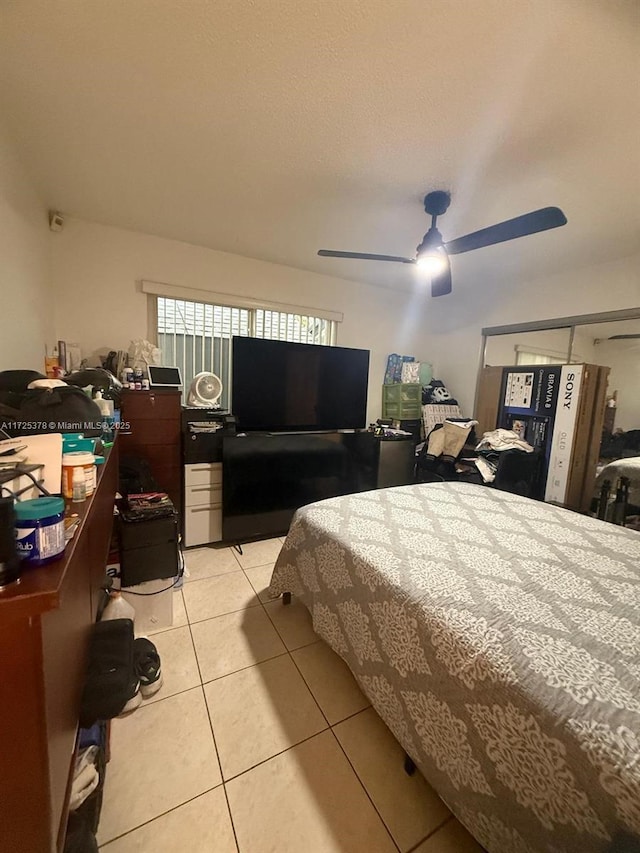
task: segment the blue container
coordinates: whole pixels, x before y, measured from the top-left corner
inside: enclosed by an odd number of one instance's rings
[[[43,565],[57,558],[64,552],[65,546],[64,523],[64,499],[56,497],[45,497],[15,503],[16,524],[16,542],[18,554],[23,561],[32,565]]]

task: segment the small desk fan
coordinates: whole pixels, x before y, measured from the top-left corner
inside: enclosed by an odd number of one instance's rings
[[[220,408],[219,400],[223,390],[223,386],[219,377],[213,373],[209,372],[201,372],[196,375],[192,381],[188,394],[187,401],[187,405],[191,407],[210,408]]]

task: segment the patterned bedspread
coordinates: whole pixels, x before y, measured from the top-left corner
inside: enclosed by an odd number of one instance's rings
[[[495,490],[464,484],[425,484],[367,492],[323,501],[298,510],[273,573],[270,590],[275,595],[288,591],[301,598],[311,612],[315,631],[345,660],[378,713],[448,806],[490,853],[591,853],[616,849],[620,834],[640,838],[640,534],[565,510]]]

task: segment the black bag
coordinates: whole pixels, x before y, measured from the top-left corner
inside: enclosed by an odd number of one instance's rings
[[[131,619],[115,619],[96,623],[93,627],[90,643],[88,669],[82,698],[79,721],[81,727],[87,728],[93,725],[96,721],[110,719],[118,715],[131,697],[131,685],[134,678],[133,644],[134,640],[133,623]]]
[[[63,853],[98,853],[98,848],[96,839],[88,820],[82,815],[75,812],[69,812]]]
[[[80,388],[66,385],[49,389],[34,389],[24,392],[19,414],[22,426],[13,431],[8,429],[10,435],[16,435],[64,432],[81,432],[87,437],[102,435],[102,415],[97,404],[86,395]],[[24,427],[25,423],[32,426]]]

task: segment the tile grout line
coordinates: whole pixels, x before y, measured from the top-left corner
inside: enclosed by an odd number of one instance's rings
[[[287,752],[314,738],[331,730],[330,725],[290,745],[268,757],[261,760],[255,764],[241,771],[227,779],[223,779],[223,784],[225,785],[236,780],[242,776],[265,764],[275,758],[285,754]]]
[[[219,768],[220,776],[230,821],[236,847],[239,852],[239,845],[235,826],[227,792],[220,757],[217,746],[211,714],[204,689],[204,685],[201,684],[201,688],[208,718],[212,734],[213,741]]]
[[[331,724],[324,712],[313,692],[309,684],[305,678],[303,673],[297,664],[294,658],[291,650],[287,650],[295,668],[300,676],[308,691],[312,697],[315,703],[323,718],[326,722],[328,727],[331,728]]]
[[[239,846],[236,830],[226,789],[224,782],[224,778],[219,751],[216,740],[213,723],[202,679],[202,674],[191,626],[187,612],[188,627],[200,679],[200,687],[209,723],[222,786],[235,844],[238,852]]]
[[[286,648],[285,651],[251,663],[226,673],[214,677],[201,682],[203,686],[214,683],[222,679],[238,673],[246,671],[246,670],[281,657],[284,657],[287,653]]]
[[[330,731],[334,739],[345,758],[353,773],[369,801],[397,851],[401,853],[400,848],[392,834],[390,829],[385,821],[368,791],[363,781],[360,777],[356,769],[339,739],[331,727]]]
[[[254,592],[254,597],[256,598],[256,602],[243,605],[242,607],[221,613],[217,613],[200,619],[196,619],[192,621],[188,621],[188,625],[193,625],[208,621],[216,618],[244,611],[248,609],[256,607],[258,604],[262,604]],[[177,626],[181,628],[186,626]]]
[[[223,787],[222,782],[170,808],[132,828],[110,839],[99,846],[99,850],[103,850],[113,843],[150,824],[172,812],[217,789]]]
[[[188,627],[194,656],[196,661],[200,682],[199,686],[201,691],[210,727],[217,762],[221,780],[223,781],[223,776],[221,763],[212,722],[211,716],[206,698],[199,661],[191,627],[191,624],[188,620]]]
[[[205,686],[216,682],[222,679],[275,659],[292,653],[285,648],[285,651],[256,662],[252,663],[211,679],[209,679],[169,694],[161,696],[150,701],[142,700],[141,708],[148,707],[170,698],[181,695],[196,689],[201,686]],[[329,722],[329,727],[333,728],[367,710],[373,706],[369,703],[368,705],[353,712],[333,723]],[[301,649],[309,648],[309,646],[319,644],[319,640],[304,646],[297,648],[291,651],[297,651]],[[304,676],[301,671],[302,678],[313,696],[311,688],[304,678]],[[194,656],[199,670],[199,664],[196,652]]]
[[[178,809],[192,801],[219,787],[223,788],[226,803],[235,843],[237,849],[239,852],[239,845],[236,832],[225,782],[223,775],[221,763],[217,745],[211,716],[204,689],[204,684],[212,682],[204,682],[203,679],[192,630],[192,624],[198,624],[203,621],[209,620],[199,620],[193,623],[190,620],[183,594],[183,603],[187,620],[186,625],[173,626],[154,632],[150,636],[152,637],[157,634],[163,634],[173,630],[178,630],[181,628],[187,627],[189,631],[189,635],[191,643],[191,647],[196,663],[198,674],[200,680],[199,684],[193,686],[159,698],[152,702],[146,703],[146,707],[157,704],[166,699],[174,697],[198,688],[199,687],[205,704],[205,708],[209,722],[213,742],[221,780],[218,784],[200,793],[195,796],[175,805],[175,806],[160,813],[151,818],[119,835],[113,837],[100,846],[100,850],[104,848],[118,840],[157,820],[167,814]],[[258,594],[252,584],[243,567],[239,568],[254,591],[257,603],[248,606],[252,608],[261,604],[270,623],[273,624],[266,609]],[[279,637],[286,651],[265,660],[270,660],[290,653],[274,624],[274,630]],[[221,573],[220,575],[213,575],[212,577],[222,576],[228,574],[235,573],[235,570],[232,572]],[[295,744],[278,754],[287,751],[298,744]],[[253,766],[237,776],[242,775],[252,769]],[[183,593],[183,586],[176,591]],[[258,662],[255,662],[249,666],[256,666]],[[240,610],[247,610],[246,606]],[[229,615],[225,613],[218,616]],[[312,737],[321,732],[316,732]],[[266,761],[275,756],[272,756],[264,761]],[[243,667],[242,669],[251,668],[249,667]],[[229,611],[231,613],[240,611]],[[228,676],[234,673],[227,673]],[[238,778],[235,775],[232,779]],[[214,616],[209,618],[219,618]],[[249,567],[252,568],[260,568],[258,567]],[[218,676],[221,678],[226,676]],[[326,728],[321,731],[326,731]],[[207,578],[201,579],[206,580]]]
[[[373,708],[370,702],[368,705],[356,711],[349,714],[343,718],[329,725],[333,729],[345,722],[352,719],[360,714]]]
[[[213,739],[220,772],[221,779],[236,845],[239,851],[239,846],[228,795],[226,787],[227,783],[236,779],[272,759],[329,730],[345,757],[355,776],[390,838],[393,845],[399,850],[398,846],[390,831],[354,767],[333,730],[333,726],[336,726],[345,721],[362,712],[367,709],[360,709],[352,714],[332,724],[327,717],[295,659],[292,653],[300,648],[304,648],[319,642],[320,638],[295,649],[289,649],[286,644],[284,639],[267,609],[264,602],[260,599],[259,593],[255,588],[249,577],[245,568],[241,566],[241,570],[245,578],[250,585],[254,592],[258,603],[250,606],[252,608],[260,604],[276,634],[280,639],[286,651],[259,662],[257,661],[233,672],[239,672],[252,667],[276,658],[288,655],[301,678],[326,724],[325,728],[296,743],[291,745],[285,749],[280,751],[247,769],[227,779],[224,778],[216,741],[214,729],[210,711],[204,690],[205,683],[211,683],[234,673],[228,673],[204,683],[192,631],[192,624],[199,624],[200,622],[209,620],[198,620],[193,623],[189,618],[185,602],[185,610],[187,614],[187,624],[200,679],[200,685],[206,708]],[[215,575],[211,577],[221,576],[232,572],[228,572],[221,575]],[[280,599],[270,599],[270,601],[277,601]],[[229,615],[225,613],[217,616]],[[261,566],[248,568],[261,568]],[[249,609],[245,606],[242,610]],[[234,556],[237,561],[237,557],[234,552]],[[230,611],[231,613],[240,611]],[[219,618],[214,616],[209,618]]]
[[[369,801],[396,850],[400,850],[387,825],[377,808],[355,768],[350,761],[339,740],[333,731],[332,725],[329,721],[293,656],[292,652],[298,649],[290,650],[287,647],[287,653],[326,723],[327,727],[292,745],[269,757],[236,775],[224,781],[225,786],[229,782],[238,778],[259,766],[313,738],[325,732],[330,732],[338,746],[344,755],[354,775]],[[284,640],[278,631],[274,621],[270,620],[276,632],[284,644]],[[350,718],[368,709],[364,708],[345,718],[345,720]],[[313,645],[321,639],[319,639],[307,645]],[[265,610],[264,603],[260,602]],[[280,654],[278,657],[285,656]],[[344,722],[343,719],[338,722]],[[270,617],[267,611],[267,616]],[[287,606],[283,604],[280,606]]]
[[[366,787],[349,758],[334,730],[335,727],[372,707],[362,708],[331,724],[294,657],[293,652],[319,643],[321,637],[290,650],[286,644],[283,637],[265,605],[282,599],[270,599],[266,602],[262,601],[250,578],[247,574],[247,569],[241,566],[240,568],[255,594],[256,603],[240,608],[240,610],[254,609],[259,603],[284,647],[285,651],[260,661],[255,661],[248,665],[205,682],[203,678],[192,629],[192,625],[229,615],[240,611],[234,610],[201,620],[197,620],[192,623],[185,605],[185,611],[188,623],[184,626],[172,626],[156,633],[164,633],[184,627],[188,627],[193,651],[196,662],[200,683],[147,704],[147,706],[200,687],[202,691],[213,740],[220,773],[221,783],[185,801],[116,837],[111,839],[101,846],[101,849],[146,825],[215,789],[222,785],[235,842],[238,851],[240,850],[226,785],[232,781],[273,759],[327,731],[331,731],[334,738],[375,811],[396,849],[400,849],[385,822],[368,792]],[[233,776],[226,780],[224,779],[211,716],[204,689],[205,685],[285,655],[289,655],[295,668],[313,699],[327,727],[282,750]],[[454,818],[450,814],[446,819],[410,849],[407,853],[414,851],[423,843],[437,833],[447,823]],[[210,577],[218,577],[237,572],[233,570],[232,572],[226,572]],[[264,564],[260,566],[248,567],[249,571],[255,568],[262,568],[272,564]],[[233,557],[239,562],[235,552]],[[285,606],[281,602],[280,606]]]
[[[360,778],[355,768],[349,759],[334,731],[332,726],[315,696],[303,673],[297,664],[291,651],[288,652],[293,662],[307,689],[313,698],[321,714],[328,724],[329,730],[339,748],[343,753],[357,780],[368,799],[395,847],[399,852],[399,848],[394,839],[387,825],[368,792],[363,782]]]
[[[386,831],[392,843],[399,852],[400,849],[390,830],[369,794],[363,781],[360,777],[335,733],[332,727],[368,709],[361,709],[348,717],[334,724],[330,723],[303,674],[291,652],[298,650],[287,650],[291,659],[322,715],[327,722],[330,731],[352,770],[361,787]],[[272,623],[277,633],[277,628],[272,619]],[[322,638],[318,637],[318,640],[313,643],[317,642]],[[280,606],[287,606],[283,604]]]
[[[409,853],[413,853],[426,841],[434,837],[446,824],[455,819],[453,814],[451,813],[429,833],[415,845],[406,852]]]

